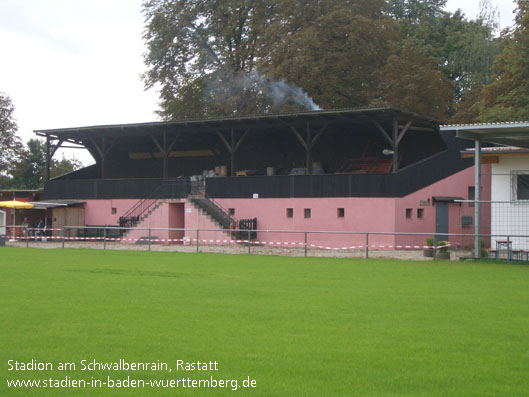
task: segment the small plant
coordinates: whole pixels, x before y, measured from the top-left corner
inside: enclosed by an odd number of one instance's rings
[[[481,258],[485,258],[488,257],[488,251],[485,247],[485,240],[481,239],[480,241],[481,251],[480,249],[480,254]]]
[[[434,245],[434,238],[427,238],[426,241],[426,245],[430,247],[433,247]]]
[[[443,253],[448,252],[448,250],[450,243],[447,241],[439,241],[436,243],[437,251]]]

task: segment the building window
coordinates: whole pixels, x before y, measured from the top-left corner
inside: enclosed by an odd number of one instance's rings
[[[417,217],[418,219],[422,219],[424,215],[424,209],[420,208],[418,208],[417,211]]]
[[[228,211],[229,211],[229,215],[231,216],[235,215],[235,209],[233,208],[229,208]]]
[[[511,184],[512,198],[514,201],[529,200],[529,171],[515,171],[511,173]]]
[[[113,215],[117,214],[117,208],[111,208],[111,214]]]
[[[407,219],[411,219],[412,217],[412,209],[410,208],[406,208],[406,217]]]
[[[474,201],[475,199],[475,187],[473,186],[469,186],[468,189],[468,200],[470,201]],[[470,202],[469,205],[469,207],[474,207],[474,203],[472,202]]]
[[[345,209],[343,208],[337,208],[337,217],[340,218],[344,218],[345,214]]]
[[[311,218],[311,209],[309,208],[305,208],[304,211],[304,217],[307,218]]]
[[[287,218],[293,218],[293,212],[294,214],[293,208],[287,208],[286,210],[286,214]]]

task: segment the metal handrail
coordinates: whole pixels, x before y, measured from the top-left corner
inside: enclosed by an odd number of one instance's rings
[[[179,185],[183,185],[190,182],[187,180],[183,180],[183,181],[164,183],[160,185],[146,198],[139,201],[132,207],[120,217],[120,220],[130,218],[133,223],[137,223],[141,217],[153,207],[160,199],[165,199],[168,193],[160,194],[160,191],[169,187],[174,187]]]
[[[239,219],[236,217],[231,215],[228,210],[221,205],[218,201],[213,198],[209,196],[204,192],[203,196],[208,200],[221,209],[228,217],[230,221],[230,224],[234,225],[238,227],[239,225]]]

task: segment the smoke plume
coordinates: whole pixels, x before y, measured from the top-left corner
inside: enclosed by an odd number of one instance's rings
[[[287,82],[283,79],[268,78],[256,71],[252,71],[252,72],[243,76],[243,89],[249,89],[256,85],[261,94],[270,99],[273,103],[274,107],[289,103],[294,103],[308,110],[317,111],[322,110],[320,106],[315,103],[301,88],[293,84]]]

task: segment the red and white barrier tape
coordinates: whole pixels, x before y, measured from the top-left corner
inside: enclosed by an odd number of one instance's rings
[[[52,236],[28,236],[26,237],[16,237],[15,240],[20,241],[39,241],[43,240],[76,241],[98,241],[119,242],[141,242],[162,243],[196,243],[197,239],[184,238],[178,239],[140,238],[88,237],[74,237]],[[332,247],[321,245],[307,244],[307,247],[328,250],[342,251],[347,250],[362,250],[368,248],[372,250],[380,250],[387,249],[391,250],[398,249],[439,249],[449,247],[450,244],[435,247],[426,245],[379,245],[375,244],[340,247]],[[304,242],[286,242],[260,241],[217,239],[199,239],[199,243],[208,244],[246,244],[270,246],[302,247],[306,246]],[[13,236],[0,236],[1,237],[10,238]]]

